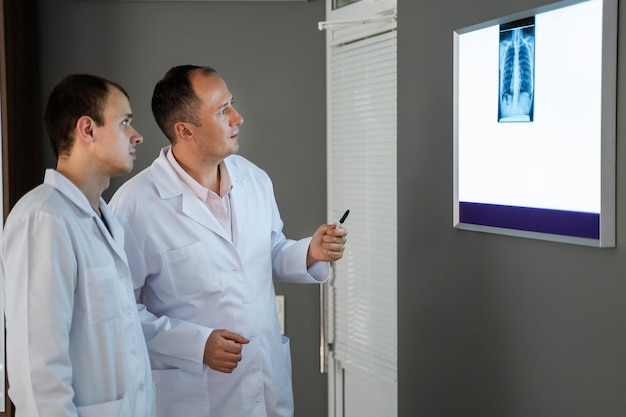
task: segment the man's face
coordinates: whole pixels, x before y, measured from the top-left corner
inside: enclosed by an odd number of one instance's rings
[[[224,81],[219,75],[215,74],[208,76],[197,73],[191,76],[192,86],[201,103],[196,115],[200,126],[190,125],[193,131],[195,143],[201,153],[203,158],[217,163],[238,151],[239,147],[238,139],[239,127],[243,122],[243,118],[233,106],[233,98]]]
[[[113,176],[125,174],[132,170],[136,158],[135,151],[135,146],[143,141],[142,136],[131,126],[132,112],[129,102],[126,96],[116,88],[110,87],[109,93],[103,109],[104,124],[95,128],[94,136],[97,142],[99,141],[99,160],[102,165],[103,172],[109,176]]]

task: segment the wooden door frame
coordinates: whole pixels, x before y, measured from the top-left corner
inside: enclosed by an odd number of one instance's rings
[[[39,83],[37,63],[37,17],[36,0],[0,0],[2,4],[3,22],[2,62],[5,67],[1,69],[2,107],[2,122],[3,188],[4,202],[3,213],[5,218],[12,207],[24,194],[42,182],[43,178],[41,124],[38,87]]]

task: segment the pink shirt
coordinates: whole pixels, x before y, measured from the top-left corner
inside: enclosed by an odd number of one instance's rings
[[[183,182],[189,186],[199,199],[203,201],[222,226],[232,241],[232,223],[230,201],[229,193],[232,188],[232,182],[226,166],[223,161],[217,166],[221,174],[220,183],[220,195],[206,188],[200,184],[185,171],[176,160],[170,147],[170,149],[166,156],[168,161],[172,167],[177,173]]]

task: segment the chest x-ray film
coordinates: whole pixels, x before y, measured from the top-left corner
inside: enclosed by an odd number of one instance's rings
[[[534,54],[535,46],[535,18],[533,16],[528,18],[506,23],[500,25],[499,40],[499,76],[498,81],[499,89],[498,118],[499,122],[532,122],[533,118],[534,65],[535,58]]]
[[[602,247],[615,246],[615,142],[617,23],[617,0],[572,0],[555,3],[454,31],[454,227],[464,229]]]

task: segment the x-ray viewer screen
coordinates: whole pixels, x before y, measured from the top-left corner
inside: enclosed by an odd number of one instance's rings
[[[525,224],[534,220],[525,218],[526,214],[543,213],[549,216],[543,220],[550,227],[556,220],[551,215],[566,214],[566,228],[576,227],[578,217],[589,230],[567,231],[562,233],[595,240],[599,232],[598,225],[601,206],[601,145],[603,0],[589,0],[519,19],[458,34],[457,47],[456,121],[457,197],[460,208],[460,222],[475,223],[473,210],[482,207],[487,209],[484,216],[510,216],[506,224],[488,224],[497,227],[509,227],[548,233],[561,233],[557,230],[543,230],[541,225]],[[507,213],[488,213],[499,206],[511,211]]]

